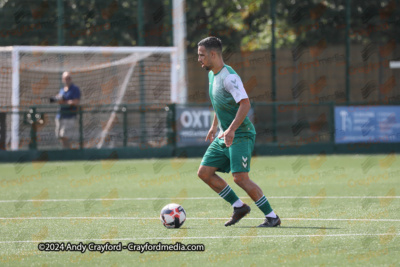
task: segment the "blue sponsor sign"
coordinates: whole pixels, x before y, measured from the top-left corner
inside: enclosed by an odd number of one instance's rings
[[[381,142],[383,143],[400,142],[400,106],[343,106],[335,107],[335,143],[358,143]]]

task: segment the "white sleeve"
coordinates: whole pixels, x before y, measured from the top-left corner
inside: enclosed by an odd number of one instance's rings
[[[240,100],[248,98],[248,96],[245,90],[242,82],[240,78],[237,74],[230,74],[225,78],[224,83],[225,90],[229,92],[233,97],[237,104]]]

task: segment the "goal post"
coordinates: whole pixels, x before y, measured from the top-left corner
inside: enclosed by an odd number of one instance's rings
[[[0,83],[0,96],[4,99],[0,101],[1,106],[11,106],[12,114],[7,137],[10,150],[18,150],[21,146],[20,141],[21,129],[20,107],[26,107],[34,105],[49,104],[48,97],[57,94],[60,88],[61,73],[67,71],[72,73],[72,82],[82,89],[81,104],[86,105],[104,104],[117,106],[126,103],[140,103],[141,99],[148,103],[182,103],[186,98],[186,88],[180,88],[181,84],[178,81],[180,72],[178,49],[174,47],[99,47],[77,46],[56,46],[52,47],[38,46],[15,46],[11,47],[0,47],[1,70]],[[92,147],[101,148],[115,117],[115,113],[111,113],[103,122],[105,126],[95,132],[100,141]],[[139,82],[144,82],[145,92],[140,92]],[[138,62],[143,62],[144,70],[138,67]],[[144,99],[138,96],[144,93]],[[141,75],[145,79],[138,79]]]
[[[11,132],[11,150],[17,150],[19,145],[19,107],[20,103],[19,99],[19,70],[20,66],[19,57],[19,53],[18,49],[12,49],[12,98],[11,103],[12,107]]]

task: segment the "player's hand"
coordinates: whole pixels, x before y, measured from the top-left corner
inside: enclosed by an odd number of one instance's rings
[[[230,147],[232,145],[234,138],[235,135],[235,131],[233,131],[228,128],[224,133],[223,131],[222,136],[218,138],[224,138],[224,140],[226,147]]]
[[[216,134],[217,132],[217,127],[211,127],[209,131],[205,140],[206,141],[210,140],[208,141],[213,142]]]

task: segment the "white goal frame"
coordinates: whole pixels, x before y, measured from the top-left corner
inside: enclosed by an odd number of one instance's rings
[[[20,88],[19,84],[20,78],[20,53],[32,53],[36,52],[73,54],[82,53],[111,53],[115,54],[140,53],[145,53],[154,52],[160,54],[170,54],[171,58],[171,74],[170,72],[171,100],[172,103],[183,103],[186,101],[187,91],[187,87],[178,81],[182,75],[180,72],[184,72],[184,69],[180,65],[178,60],[179,56],[179,51],[177,47],[108,47],[76,46],[13,46],[8,47],[0,47],[0,51],[7,51],[11,52],[12,62],[12,97],[11,101],[12,105],[11,130],[11,150],[18,150],[19,140],[19,109],[20,101],[19,97],[20,93]]]

